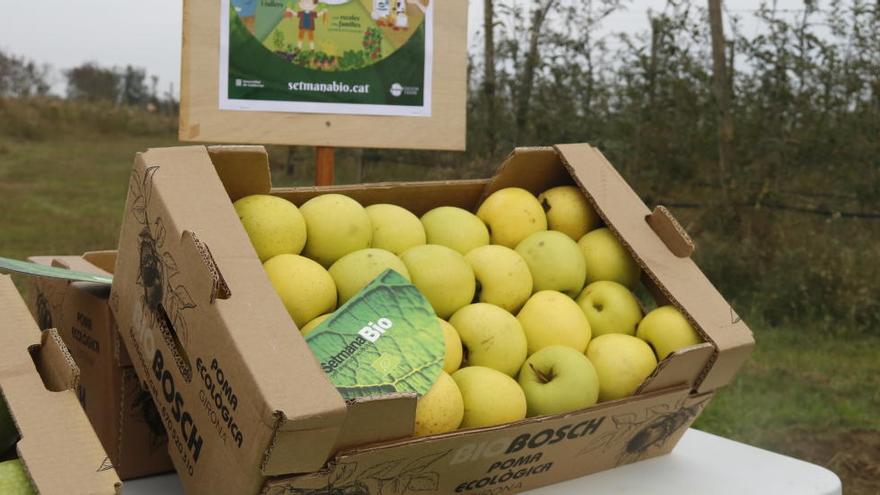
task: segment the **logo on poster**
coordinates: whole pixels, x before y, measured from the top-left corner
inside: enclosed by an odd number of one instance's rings
[[[262,88],[265,86],[261,80],[245,80],[238,78],[235,81],[235,86],[239,87],[256,88]]]
[[[402,95],[406,95],[411,96],[418,95],[420,87],[408,86],[403,86],[399,83],[393,83],[390,87],[390,94],[395,97],[398,97]]]

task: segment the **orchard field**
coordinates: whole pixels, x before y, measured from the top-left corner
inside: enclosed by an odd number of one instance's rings
[[[856,290],[878,254],[878,220],[832,217],[785,210],[745,208],[736,213],[753,231],[715,229],[706,209],[689,206],[711,201],[701,188],[680,184],[661,197],[646,197],[647,202],[686,205],[671,208],[693,235],[698,247],[695,257],[724,295],[731,295],[735,307],[755,332],[757,349],[733,384],[722,390],[696,424],[697,428],[826,466],[843,477],[847,493],[876,493],[880,486],[880,376],[875,372],[880,336],[875,329],[861,327],[855,302],[837,299],[839,313],[802,312],[799,308],[840,291]],[[67,254],[115,247],[133,153],[147,148],[176,145],[176,123],[172,118],[113,106],[41,99],[29,100],[0,100],[0,255],[21,258],[37,254]],[[339,150],[336,182],[445,179],[490,176],[495,162],[437,154],[435,165],[401,159],[390,152],[375,153]],[[312,184],[310,150],[272,147],[270,153],[275,184]],[[812,287],[804,287],[815,263],[840,272]],[[639,192],[651,191],[650,183],[628,175]],[[820,284],[835,284],[844,277],[852,277],[847,287],[824,287]]]

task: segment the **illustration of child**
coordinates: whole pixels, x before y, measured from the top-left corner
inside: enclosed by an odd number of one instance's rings
[[[248,30],[253,34],[255,30],[255,19],[257,4],[257,0],[232,0],[232,4],[238,16],[245,25]]]
[[[316,21],[318,16],[326,15],[327,10],[316,11],[317,5],[319,0],[298,0],[299,12],[294,12],[291,8],[286,8],[285,13],[285,17],[293,17],[295,14],[299,19],[298,42],[297,47],[301,49],[304,38],[307,34],[310,44],[310,49],[315,50],[314,35],[317,23]]]

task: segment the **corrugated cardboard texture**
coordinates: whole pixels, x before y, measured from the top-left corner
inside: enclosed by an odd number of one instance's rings
[[[586,144],[573,144],[556,146],[565,163],[604,221],[639,262],[643,269],[667,295],[669,300],[685,313],[701,334],[714,344],[718,351],[698,386],[699,391],[713,390],[728,383],[739,369],[754,345],[752,333],[691,259],[677,256],[669,250],[661,239],[651,228],[646,219],[652,213],[599,151]]]
[[[142,389],[130,364],[130,360],[121,343],[108,303],[109,287],[97,284],[31,277],[28,305],[42,328],[57,327],[80,370],[80,387],[76,388],[79,399],[121,479],[128,479],[171,471],[173,467],[167,452],[167,437],[149,393]],[[115,251],[90,252],[82,256],[42,256],[29,258],[32,262],[69,268],[88,273],[106,274],[110,272],[94,264],[100,263],[112,272],[116,257]]]
[[[690,397],[686,388],[644,395],[637,401],[628,400],[605,403],[585,411],[522,421],[506,426],[466,431],[383,445],[341,453],[325,470],[309,475],[267,481],[266,494],[383,493],[514,493],[668,453],[712,396]]]
[[[171,440],[172,457],[187,486],[196,485],[206,493],[246,493],[256,491],[265,475],[318,469],[331,453],[346,413],[344,401],[331,385],[274,292],[231,205],[230,198],[204,146],[150,150],[136,158],[121,235],[111,302],[121,333],[141,379],[147,381]],[[232,481],[219,476],[217,469],[203,469],[202,464],[244,471]],[[250,194],[247,181],[237,182],[231,173],[226,184],[242,195]],[[246,168],[258,162],[252,153],[245,151],[232,154],[244,159]],[[227,294],[217,298],[217,277],[227,284]],[[214,156],[227,156],[219,149]]]
[[[95,494],[114,494],[120,491],[121,483],[72,390],[52,392],[46,388],[34,361],[43,369],[43,374],[54,388],[63,388],[64,382],[75,382],[76,371],[53,332],[41,334],[8,276],[0,275],[0,303],[4,316],[0,321],[0,388],[21,435],[16,449],[39,493],[44,495]]]
[[[648,285],[655,288],[660,301],[670,301],[681,307],[709,342],[673,354],[643,386],[645,394],[559,417],[540,418],[487,429],[457,432],[431,439],[412,439],[340,454],[334,467],[317,471],[328,453],[344,447],[399,436],[412,417],[411,399],[365,401],[346,410],[282,309],[231,206],[230,199],[265,191],[265,155],[249,147],[193,147],[151,150],[137,158],[120,243],[120,253],[111,299],[126,343],[154,397],[180,406],[192,423],[176,423],[163,411],[171,436],[179,435],[171,452],[187,490],[196,493],[254,493],[267,481],[267,493],[326,493],[329,485],[352,491],[365,490],[366,483],[392,484],[396,494],[402,490],[448,493],[464,483],[463,491],[488,488],[503,476],[496,471],[522,465],[529,474],[509,475],[520,484],[503,486],[515,492],[669,451],[718,386],[728,382],[752,346],[751,332],[740,321],[723,321],[733,312],[688,258],[675,256],[645,219],[651,213],[599,152],[586,145],[518,149],[505,161],[493,179],[426,183],[387,183],[316,188],[272,189],[271,193],[300,204],[321,193],[345,193],[364,204],[391,203],[406,207],[418,215],[439,205],[452,205],[475,211],[482,198],[503,187],[522,187],[536,194],[560,184],[578,184],[646,271]],[[211,402],[211,383],[228,383],[239,397],[235,420],[249,441],[239,447],[232,443]],[[604,441],[599,449],[561,439],[549,444],[566,427],[573,431],[597,430]],[[533,444],[561,445],[534,456],[509,447],[498,451],[501,440],[512,442],[524,435],[541,439]],[[495,450],[442,468],[445,456],[484,448],[496,439]],[[199,428],[200,459],[195,464],[191,458],[194,426]],[[228,298],[216,298],[218,274],[228,284]],[[217,475],[237,470],[238,476]],[[216,170],[210,158],[222,163]]]

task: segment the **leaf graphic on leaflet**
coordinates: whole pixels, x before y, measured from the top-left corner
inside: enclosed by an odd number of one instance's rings
[[[440,373],[445,351],[442,331],[431,305],[418,290],[397,272],[386,270],[307,336],[307,342],[334,384],[345,399],[396,392],[414,392],[421,395],[428,391]]]

